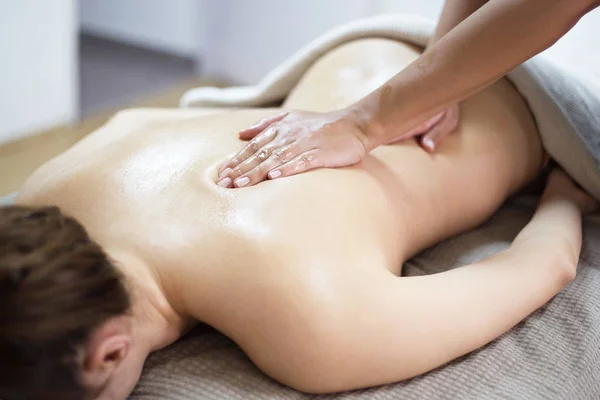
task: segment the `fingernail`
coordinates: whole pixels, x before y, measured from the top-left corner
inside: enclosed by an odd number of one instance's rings
[[[250,179],[247,177],[242,177],[235,180],[235,183],[237,187],[242,187],[246,185],[250,182]]]
[[[232,171],[232,169],[228,167],[224,170],[223,170],[219,176],[220,177],[221,177],[228,174],[228,173]]]
[[[431,151],[433,151],[435,149],[435,145],[433,141],[429,138],[424,138],[423,141],[423,145],[429,149]]]
[[[230,186],[232,182],[231,178],[227,177],[228,178],[223,179],[216,184],[221,187],[226,188],[230,187]]]
[[[281,171],[277,170],[273,170],[268,173],[269,178],[271,179],[275,179],[281,176],[282,175]]]

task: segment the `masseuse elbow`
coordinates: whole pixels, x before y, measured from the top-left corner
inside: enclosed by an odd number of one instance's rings
[[[583,3],[582,6],[585,11],[588,12],[597,7],[600,6],[600,0],[580,0],[580,3]]]
[[[600,0],[577,0],[573,1],[555,0],[560,2],[570,7],[565,16],[571,19],[567,23],[566,31],[570,30],[581,18],[600,5]]]

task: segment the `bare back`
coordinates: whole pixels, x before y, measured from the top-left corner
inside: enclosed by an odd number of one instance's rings
[[[257,355],[261,343],[280,340],[281,332],[274,327],[308,323],[322,302],[338,303],[340,282],[354,275],[363,279],[382,265],[398,275],[403,261],[425,247],[484,222],[509,195],[533,178],[542,164],[542,152],[534,123],[522,99],[507,81],[502,81],[461,104],[462,121],[459,131],[446,139],[435,155],[427,154],[414,141],[378,148],[360,164],[349,168],[320,170],[243,189],[222,189],[215,184],[217,166],[243,145],[236,132],[279,109],[236,110],[127,110],[64,154],[42,167],[23,187],[18,202],[31,205],[54,204],[79,219],[101,246],[135,249],[156,267],[174,302],[183,305],[187,312],[217,327],[237,341],[266,370],[273,354]],[[348,105],[377,87],[417,56],[417,52],[408,46],[384,40],[364,40],[347,44],[316,63],[284,104],[288,108],[324,111]],[[279,296],[276,304],[269,300]]]

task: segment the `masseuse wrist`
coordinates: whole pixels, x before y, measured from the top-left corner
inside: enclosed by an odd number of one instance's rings
[[[346,115],[351,119],[353,123],[361,133],[361,141],[365,149],[366,153],[368,153],[379,146],[385,144],[383,127],[378,118],[376,113],[368,106],[360,102],[358,102],[349,107],[345,111]]]

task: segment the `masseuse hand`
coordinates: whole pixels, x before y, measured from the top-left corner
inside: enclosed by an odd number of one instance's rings
[[[217,183],[223,187],[241,187],[253,185],[268,178],[273,179],[293,175],[312,169],[322,167],[339,167],[351,165],[361,161],[368,152],[367,137],[360,125],[360,121],[349,111],[344,110],[328,113],[318,113],[297,111],[284,113],[264,119],[255,125],[240,132],[240,138],[246,140],[253,139],[229,161],[221,166]]]
[[[457,104],[450,107],[444,111],[427,120],[406,132],[402,134],[397,138],[391,141],[389,144],[398,142],[416,136],[421,136],[419,140],[420,145],[426,150],[433,153],[438,147],[441,142],[446,136],[455,131],[459,124],[460,110],[459,105]]]
[[[217,183],[223,187],[243,187],[252,185],[267,179],[274,179],[297,174],[311,169],[323,167],[341,167],[358,163],[373,148],[359,118],[349,111],[344,110],[328,113],[288,112],[264,119],[255,125],[240,132],[239,137],[244,140],[253,140],[230,160],[221,166]],[[435,116],[414,128],[395,137],[390,143],[401,141],[417,135],[423,135],[420,141],[423,147],[430,151],[434,151],[441,139],[455,129],[458,123],[458,105]]]

